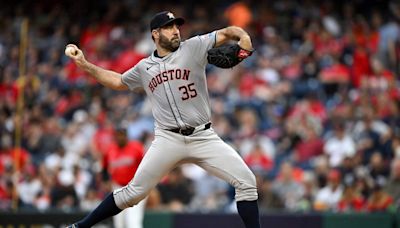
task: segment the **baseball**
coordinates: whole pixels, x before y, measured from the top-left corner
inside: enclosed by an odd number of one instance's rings
[[[75,56],[77,54],[77,50],[73,47],[71,46],[67,46],[65,50],[65,54],[68,56],[69,55]]]

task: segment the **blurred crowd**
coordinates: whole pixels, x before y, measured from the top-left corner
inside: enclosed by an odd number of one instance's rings
[[[141,143],[146,148],[151,144],[154,125],[149,102],[144,95],[113,91],[98,84],[77,68],[63,53],[66,43],[74,43],[84,50],[87,59],[99,66],[122,73],[154,50],[149,30],[149,20],[154,13],[168,9],[187,20],[181,28],[182,39],[232,25],[240,26],[250,33],[256,52],[234,69],[224,70],[211,66],[207,67],[208,86],[213,113],[212,127],[224,140],[236,149],[256,175],[259,193],[259,205],[263,212],[284,210],[289,211],[377,212],[398,210],[400,206],[400,108],[399,104],[400,48],[400,2],[380,0],[321,1],[305,0],[257,1],[253,0],[235,1],[185,1],[127,0],[118,2],[102,0],[76,2],[39,0],[8,2],[1,6],[0,17],[0,210],[64,210],[92,210],[114,186],[103,160],[115,143],[115,127],[124,125],[129,140]],[[197,212],[234,211],[234,191],[232,187],[193,165],[184,165],[171,171],[150,194],[147,200],[147,209]],[[20,63],[21,24],[25,17],[29,20],[28,45],[26,51],[26,69],[21,76]],[[22,110],[17,106],[21,97],[23,101]],[[21,134],[15,131],[20,127]]]

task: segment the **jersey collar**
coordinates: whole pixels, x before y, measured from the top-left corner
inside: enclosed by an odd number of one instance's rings
[[[167,60],[177,52],[181,47],[182,43],[181,44],[177,50],[166,55],[167,56],[162,57],[158,57],[158,55],[156,55],[156,50],[153,51],[151,55],[151,60],[155,62],[163,62]]]
[[[171,57],[174,52],[172,52],[167,55],[163,57],[159,57],[155,55],[156,51],[154,51],[151,56],[152,61],[159,62],[163,62]]]

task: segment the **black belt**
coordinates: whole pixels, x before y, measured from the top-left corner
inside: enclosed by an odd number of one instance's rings
[[[166,129],[175,133],[178,133],[185,136],[189,136],[189,135],[193,134],[193,133],[195,129],[194,127],[189,126],[187,127],[185,128],[187,129],[178,128],[170,129]],[[208,123],[204,125],[204,129],[201,130],[206,130],[210,128],[211,127],[211,123]]]

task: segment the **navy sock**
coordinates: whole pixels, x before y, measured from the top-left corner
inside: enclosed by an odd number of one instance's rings
[[[259,213],[257,201],[253,201],[239,201],[237,202],[237,206],[238,212],[241,217],[243,222],[244,222],[246,228],[260,228]]]
[[[115,215],[122,211],[122,210],[117,207],[115,203],[114,198],[112,193],[110,193],[94,210],[83,219],[78,222],[77,223],[79,228],[89,228],[96,224],[97,223],[105,219]]]

